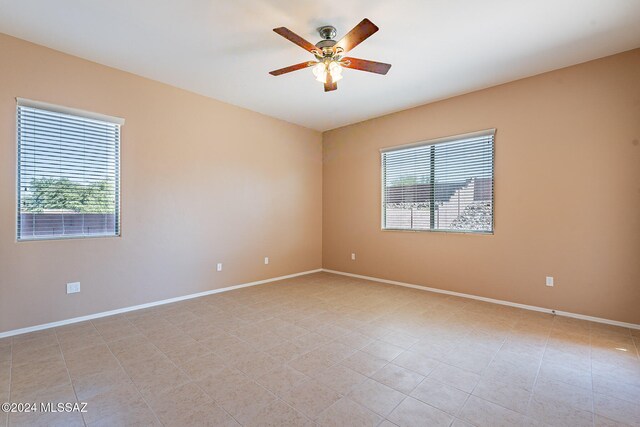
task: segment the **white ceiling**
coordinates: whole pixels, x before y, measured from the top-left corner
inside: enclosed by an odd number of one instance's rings
[[[0,0],[0,32],[24,39],[84,58],[153,79],[317,130],[326,130],[444,98],[635,48],[640,46],[640,0],[344,0],[340,1],[272,0]],[[328,24],[338,27],[338,39],[365,17],[370,18],[381,30],[352,51],[352,56],[394,64],[387,77],[347,69],[337,91],[324,94],[322,85],[314,80],[311,69],[276,77],[268,75],[268,71],[310,59],[312,55],[272,32],[272,28],[285,26],[314,43],[320,39],[314,28]]]

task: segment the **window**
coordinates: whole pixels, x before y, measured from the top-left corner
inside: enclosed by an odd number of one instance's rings
[[[382,228],[388,230],[445,231],[460,232],[493,233],[493,161],[495,129],[450,137],[397,147],[392,147],[381,150],[382,164]]]
[[[18,98],[17,113],[17,198],[17,240],[72,238],[104,236],[118,236],[120,232],[119,203],[120,183],[120,126],[125,122],[120,119]]]

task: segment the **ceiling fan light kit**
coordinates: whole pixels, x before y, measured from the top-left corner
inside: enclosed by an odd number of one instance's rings
[[[337,90],[337,81],[342,79],[342,68],[348,68],[385,75],[392,65],[388,64],[344,56],[342,55],[354,48],[377,31],[378,27],[369,20],[365,18],[338,42],[334,40],[338,31],[332,26],[324,26],[317,29],[322,39],[315,46],[306,40],[284,27],[275,28],[273,31],[301,47],[315,56],[315,61],[309,61],[269,72],[275,76],[306,68],[311,67],[316,80],[323,83],[325,92]]]

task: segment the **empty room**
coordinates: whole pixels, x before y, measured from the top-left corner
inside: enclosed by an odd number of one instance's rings
[[[189,0],[0,0],[0,426],[337,426],[353,427],[640,426],[640,0],[403,0],[399,1]]]

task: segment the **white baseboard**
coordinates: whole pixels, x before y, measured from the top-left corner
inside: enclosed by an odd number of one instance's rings
[[[220,293],[242,288],[259,285],[304,275],[320,272],[323,269],[316,269],[267,279],[201,292],[172,298],[113,310],[82,316],[44,324],[18,329],[8,331],[0,333],[0,338],[8,337],[66,325],[80,322],[114,315],[142,309],[171,303],[195,298],[213,294]]]
[[[535,311],[542,312],[589,321],[601,323],[634,329],[640,329],[640,324],[635,324],[606,319],[569,312],[560,311],[547,308],[521,304],[512,302],[468,294],[402,282],[391,280],[356,274],[322,268],[323,273],[324,272],[362,279],[411,288],[438,293],[472,299],[492,303],[520,308]]]

